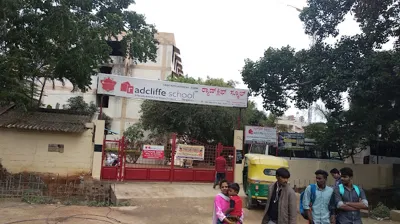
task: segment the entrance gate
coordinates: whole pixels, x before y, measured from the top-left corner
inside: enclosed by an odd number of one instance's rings
[[[141,149],[128,149],[124,143],[124,139],[118,140],[105,140],[103,146],[103,156],[102,163],[101,178],[107,180],[115,180],[122,181],[126,180],[137,181],[160,181],[183,182],[187,181],[194,182],[214,182],[215,178],[215,158],[220,155],[224,156],[227,162],[227,173],[226,177],[229,181],[233,181],[234,176],[235,154],[235,148],[221,145],[223,144],[213,145],[205,144],[194,140],[184,141],[182,137],[174,134],[170,137],[172,141],[164,145],[164,158],[152,159],[144,158]],[[176,158],[176,148],[179,143],[196,146],[204,146],[204,160],[185,160]],[[118,163],[114,162],[114,166],[110,165],[110,156],[112,152],[118,159]]]
[[[122,139],[116,140],[105,140],[104,138],[103,145],[102,154],[101,175],[101,179],[106,180],[115,180],[122,181],[124,174],[123,170],[124,156],[124,149],[125,151],[124,142],[124,137],[120,138]]]

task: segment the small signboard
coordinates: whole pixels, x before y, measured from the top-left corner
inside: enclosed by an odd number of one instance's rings
[[[142,155],[143,159],[156,159],[160,160],[164,159],[164,146],[156,145],[144,145],[143,148]]]
[[[177,145],[176,154],[176,158],[179,159],[199,160],[202,161],[204,160],[204,154],[205,150],[204,146],[199,146],[189,145],[179,144]]]
[[[48,144],[48,152],[56,152],[63,153],[64,151],[64,144]]]
[[[251,126],[245,126],[245,139],[244,143],[247,144],[277,144],[277,132],[276,128],[267,127]]]

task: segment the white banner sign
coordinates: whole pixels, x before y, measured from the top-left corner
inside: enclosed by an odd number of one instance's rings
[[[205,148],[204,146],[186,145],[182,144],[178,144],[176,150],[176,158],[181,159],[198,160],[202,161],[204,160]]]
[[[277,144],[277,132],[276,128],[265,127],[253,126],[245,126],[245,144],[254,144],[258,143],[265,144]]]
[[[173,82],[141,79],[130,77],[105,74],[100,73],[98,76],[98,84],[97,93],[130,98],[136,98],[161,101],[184,103],[230,107],[246,108],[248,100],[248,90],[220,87]]]

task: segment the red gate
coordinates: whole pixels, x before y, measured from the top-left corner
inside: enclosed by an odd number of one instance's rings
[[[172,145],[169,143],[159,146],[164,147],[164,155],[160,157],[156,158],[157,157],[149,158],[145,158],[144,154],[142,150],[138,151],[134,151],[130,152],[132,150],[126,150],[124,155],[126,159],[124,164],[125,166],[124,170],[125,174],[124,176],[125,180],[146,181],[170,181],[171,177],[171,165]]]
[[[119,140],[105,140],[104,138],[103,145],[102,155],[101,174],[101,179],[108,180],[116,180],[120,181],[124,180],[124,170],[123,172],[124,164],[124,137]]]
[[[234,147],[226,147],[221,144],[213,145],[205,144],[191,138],[188,143],[189,145],[200,146],[204,146],[204,160],[188,160],[180,159],[180,161],[174,161],[174,166],[172,166],[172,181],[180,182],[184,181],[197,182],[214,182],[216,173],[215,160],[217,156],[222,155],[224,156],[227,162],[227,174],[226,176],[229,181],[233,181],[234,173]],[[179,150],[179,145],[175,145],[174,148]],[[178,143],[180,142],[178,136]]]
[[[218,155],[223,155],[228,163],[227,168],[227,179],[232,182],[234,177],[235,153],[235,148],[223,146],[222,144],[214,145],[204,144],[192,139],[188,143],[188,145],[199,146],[204,146],[204,160],[187,160],[177,158],[176,150],[179,143],[183,143],[182,138],[173,133],[171,141],[164,145],[164,155],[156,158],[144,158],[142,150],[136,149],[129,149],[125,147],[123,139],[114,141],[107,140],[104,142],[103,151],[102,170],[101,175],[102,179],[115,180],[153,181],[161,181],[182,182],[186,181],[195,182],[214,182],[215,178],[215,160]],[[119,164],[116,166],[105,166],[108,151],[113,151],[118,152],[118,158]]]

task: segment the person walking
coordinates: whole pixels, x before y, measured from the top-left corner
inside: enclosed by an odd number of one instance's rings
[[[276,170],[276,177],[277,181],[269,187],[269,192],[268,199],[269,199],[265,208],[264,214],[261,224],[297,224],[297,214],[296,195],[293,189],[289,186],[288,181],[290,177],[290,172],[285,168],[280,168]]]
[[[225,158],[221,153],[216,159],[215,161],[216,173],[215,181],[213,186],[214,190],[215,188],[219,183],[220,181],[225,179],[226,175],[226,170],[227,162]]]
[[[307,215],[310,224],[335,224],[335,198],[333,192],[333,188],[326,185],[328,174],[325,170],[318,170],[315,172],[316,180],[316,184],[312,184],[307,187],[304,192],[303,201],[303,207]]]
[[[340,183],[341,185],[341,175],[338,169],[337,168],[333,168],[330,172],[330,173],[334,179],[335,181],[334,187],[337,187]]]
[[[341,176],[341,183],[334,189],[335,201],[337,209],[336,224],[362,224],[361,214],[360,209],[368,209],[368,202],[364,190],[353,184],[353,171],[350,167],[345,167],[340,170]]]

